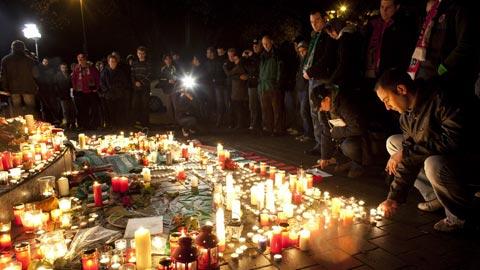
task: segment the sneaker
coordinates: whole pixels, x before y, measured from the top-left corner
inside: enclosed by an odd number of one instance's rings
[[[349,171],[347,175],[348,178],[356,178],[361,177],[364,173],[365,171],[363,167],[357,166],[352,166]]]
[[[422,211],[429,212],[434,212],[439,210],[443,208],[442,204],[440,203],[438,199],[435,199],[430,201],[419,203],[417,206],[418,209]]]
[[[464,227],[465,221],[463,220],[458,220],[455,222],[451,221],[448,217],[439,221],[434,225],[434,229],[437,231],[442,232],[448,232],[446,233],[456,232],[462,230]]]

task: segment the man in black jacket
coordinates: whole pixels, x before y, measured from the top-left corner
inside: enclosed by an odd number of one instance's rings
[[[55,95],[59,99],[62,110],[63,117],[62,122],[62,126],[70,129],[75,127],[75,106],[73,102],[71,91],[72,85],[70,74],[66,63],[60,63],[60,69],[55,75],[54,79]]]
[[[359,99],[354,97],[352,93],[340,90],[333,85],[327,85],[321,84],[313,89],[312,99],[320,116],[322,127],[321,158],[318,165],[323,169],[332,164],[338,164],[335,168],[335,172],[348,171],[348,177],[353,178],[361,176],[364,172],[362,158],[362,143],[365,130],[365,118],[361,110],[354,102]]]
[[[216,125],[218,128],[221,124],[224,118],[226,108],[225,107],[226,83],[226,75],[223,70],[223,58],[219,57],[216,53],[215,48],[209,47],[207,50],[206,55],[207,59],[205,64],[207,72],[208,81],[213,89],[214,89],[216,105]]]
[[[249,101],[250,121],[249,130],[261,130],[261,113],[260,100],[257,88],[258,86],[258,78],[259,72],[260,56],[263,50],[263,48],[258,39],[254,39],[252,46],[253,51],[249,50],[244,50],[243,56],[245,59],[244,66],[248,74],[248,95]]]
[[[137,48],[137,59],[134,60],[131,69],[131,78],[133,86],[132,98],[132,102],[131,106],[134,119],[137,125],[140,124],[143,126],[147,126],[149,122],[149,109],[150,87],[151,82],[152,78],[152,70],[150,62],[147,59],[147,50],[145,46],[141,46]]]
[[[25,44],[19,40],[14,40],[11,45],[11,53],[3,58],[1,61],[0,75],[2,84],[2,90],[11,94],[13,112],[14,116],[26,114],[31,114],[38,115],[35,109],[36,99],[36,95],[38,92],[38,88],[34,78],[34,60],[25,54]],[[22,99],[25,104],[25,110],[22,109]]]
[[[327,16],[324,11],[314,10],[310,14],[310,20],[313,30],[312,38],[309,44],[308,53],[304,61],[304,68],[303,77],[309,81],[309,96],[311,96],[313,88],[329,79],[335,67],[336,55],[336,42],[323,31],[327,20]],[[311,149],[306,151],[306,153],[314,155],[320,155],[321,135],[321,125],[315,106],[310,99],[311,112],[316,145]]]
[[[474,117],[478,115],[475,106],[469,106],[465,103],[461,106],[451,103],[442,92],[415,84],[405,72],[394,69],[386,72],[381,76],[375,88],[378,98],[384,103],[387,110],[395,110],[401,114],[400,123],[403,133],[403,138],[401,150],[391,157],[387,164],[386,170],[394,176],[387,199],[378,206],[390,217],[397,208],[399,203],[405,202],[408,191],[413,185],[421,168],[424,167],[426,176],[445,211],[447,217],[436,223],[434,227],[437,231],[451,232],[463,228],[466,220],[474,215],[472,200],[480,182],[477,177],[471,177],[472,171],[480,160],[479,151],[479,145],[474,137],[473,129],[476,124]]]

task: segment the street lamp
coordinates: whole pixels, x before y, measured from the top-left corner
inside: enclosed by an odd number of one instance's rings
[[[87,48],[87,44],[86,27],[84,15],[83,0],[80,0],[80,8],[82,24],[83,38],[83,47],[84,53],[88,55]]]
[[[29,39],[33,39],[35,41],[35,45],[36,53],[37,58],[39,58],[38,48],[38,44],[37,42],[41,37],[41,35],[38,29],[36,24],[25,24],[25,28],[22,30],[25,37],[25,38]]]

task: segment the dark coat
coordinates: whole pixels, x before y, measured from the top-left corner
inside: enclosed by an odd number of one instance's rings
[[[36,83],[34,79],[34,60],[24,54],[26,53],[22,51],[15,51],[4,57],[1,61],[1,68],[0,75],[2,83],[2,89],[12,94],[35,94],[39,91]]]
[[[105,68],[101,75],[101,89],[104,96],[107,100],[117,99],[122,98],[126,98],[128,99],[131,93],[132,89],[132,85],[130,76],[123,70],[118,65],[116,69],[112,69],[108,67]]]
[[[398,11],[393,18],[393,23],[384,30],[381,46],[379,67],[376,76],[379,77],[387,70],[393,68],[397,68],[403,70],[407,70],[414,50],[418,35],[418,30],[415,23],[415,19],[400,11]],[[375,54],[375,51],[369,52],[368,47],[373,32],[374,24],[384,23],[380,16],[375,16],[368,23],[365,30],[365,37],[366,45],[364,55],[366,56],[366,60],[370,60],[369,54]]]
[[[259,67],[260,63],[260,55],[254,53],[253,55],[249,57],[244,59],[244,68],[246,69],[248,76],[248,88],[257,88],[258,86]]]
[[[223,70],[223,61],[219,58],[217,57],[213,59],[207,59],[205,63],[206,70],[208,79],[213,85],[224,86],[226,82],[226,76]]]
[[[300,59],[298,64],[296,76],[295,91],[300,92],[304,91],[308,91],[309,83],[303,76],[303,59]]]
[[[132,65],[131,68],[131,77],[134,90],[140,90],[149,91],[150,89],[150,84],[152,80],[153,75],[152,72],[152,68],[150,64],[147,60],[142,62],[138,61],[140,60],[135,60]],[[135,84],[137,81],[141,83],[141,87],[136,87]]]
[[[65,74],[61,71],[58,71],[54,78],[54,87],[56,95],[62,100],[67,100],[71,99],[70,90],[72,88],[72,84],[71,79],[69,74]]]
[[[358,99],[353,93],[342,91],[335,91],[332,95],[332,108],[330,112],[320,112],[321,125],[323,126],[322,131],[321,147],[322,159],[329,159],[333,156],[336,144],[342,141],[346,138],[351,137],[363,136],[366,131],[366,117],[364,112],[357,103]],[[346,125],[342,127],[332,125],[328,120],[334,120],[337,119],[341,119]]]
[[[225,71],[227,75],[231,78],[232,82],[232,87],[231,100],[236,101],[244,101],[248,100],[248,89],[247,80],[241,80],[240,77],[242,75],[247,75],[247,71],[246,70],[240,62],[239,64],[235,64],[232,69],[228,70],[226,69]]]
[[[336,64],[336,56],[337,44],[335,40],[334,40],[323,31],[319,33],[314,33],[311,41],[309,42],[314,42],[316,35],[320,35],[317,44],[314,49],[313,62],[311,67],[305,67],[305,70],[311,79],[312,78],[318,80],[328,80],[333,72],[335,68]],[[312,52],[309,50],[308,54],[305,59],[305,65],[310,57],[309,56]]]
[[[418,88],[417,95],[416,105],[411,111],[403,113],[400,117],[400,124],[404,138],[402,143],[403,149],[402,159],[397,168],[397,173],[390,187],[388,198],[400,202],[405,202],[408,190],[412,187],[419,172],[424,165],[425,160],[430,156],[435,155],[467,155],[470,153],[478,153],[479,149],[479,145],[476,140],[474,131],[478,123],[478,104],[465,104],[459,105],[452,103],[450,99],[442,92],[425,88]]]
[[[281,72],[283,71],[283,63],[276,51],[272,48],[271,52],[264,51],[261,56],[260,60],[259,73],[259,79],[258,90],[260,94],[266,91],[280,90],[280,85],[281,79],[283,75]]]

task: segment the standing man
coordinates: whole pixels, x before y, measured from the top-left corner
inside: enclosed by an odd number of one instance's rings
[[[394,110],[400,113],[400,123],[403,133],[403,139],[397,147],[399,151],[390,158],[385,169],[394,176],[387,199],[379,205],[387,217],[393,215],[400,203],[405,203],[408,192],[414,184],[422,166],[425,170],[426,177],[433,188],[439,202],[445,209],[446,217],[435,224],[434,229],[438,231],[447,232],[457,231],[463,228],[467,220],[474,217],[479,213],[474,211],[473,202],[474,197],[480,183],[479,179],[472,176],[480,160],[478,141],[475,136],[475,127],[478,122],[475,118],[478,114],[478,100],[473,100],[469,105],[466,101],[460,105],[455,104],[440,91],[435,87],[426,87],[414,83],[407,73],[394,69],[384,73],[377,82],[375,89],[378,98],[384,103],[387,110]]]
[[[35,106],[36,102],[35,97],[38,91],[38,88],[34,79],[34,60],[25,54],[25,44],[19,40],[14,40],[11,45],[11,53],[3,58],[1,61],[1,65],[0,76],[3,90],[11,95],[13,113],[12,117],[20,115],[29,114],[37,115]],[[26,107],[22,109],[22,100]]]
[[[259,94],[257,89],[258,85],[259,68],[260,60],[260,56],[263,50],[262,44],[256,38],[253,42],[252,47],[253,51],[247,50],[244,52],[245,62],[245,68],[248,74],[248,96],[249,100],[250,120],[249,130],[260,130],[261,126],[261,110],[259,98]]]
[[[267,134],[276,136],[283,135],[284,131],[283,121],[283,102],[281,90],[279,89],[281,77],[282,66],[282,62],[273,47],[273,39],[267,35],[262,38],[262,44],[265,51],[262,53],[260,62],[259,73],[259,81],[258,88],[261,98],[262,115],[264,130]]]
[[[98,92],[100,88],[100,75],[97,69],[92,65],[88,64],[86,55],[82,53],[77,55],[78,64],[75,67],[72,74],[72,84],[74,92],[74,97],[78,112],[77,120],[79,128],[84,129],[97,129],[100,125],[100,99],[98,95]]]
[[[132,111],[133,118],[135,125],[148,126],[149,122],[149,108],[150,86],[152,78],[152,71],[151,66],[147,58],[147,50],[145,46],[141,46],[137,48],[137,57],[139,58],[134,60],[131,69],[131,77],[133,86],[132,101],[131,107]]]
[[[54,80],[55,72],[53,68],[49,62],[49,58],[43,58],[41,64],[37,67],[38,73],[37,81],[39,88],[39,95],[41,103],[42,118],[46,121],[52,123],[56,124],[60,124],[60,105],[54,92]]]
[[[62,110],[63,117],[62,122],[62,126],[69,129],[73,129],[75,126],[75,106],[72,99],[71,95],[72,83],[68,67],[66,63],[60,63],[60,69],[55,76],[54,80],[55,90],[55,96],[59,99]]]
[[[170,117],[173,122],[176,118],[175,116],[174,101],[174,96],[175,88],[178,78],[177,69],[173,63],[173,59],[171,55],[168,54],[163,56],[164,67],[163,65],[160,71],[160,84],[162,88],[164,93],[167,97],[166,105],[167,109],[167,113]]]
[[[304,65],[303,77],[309,81],[309,97],[311,97],[313,88],[329,79],[336,65],[336,43],[328,34],[323,31],[326,23],[327,16],[325,12],[317,9],[310,11],[310,20],[313,31],[311,40],[309,44],[307,57],[305,58]],[[310,106],[314,133],[316,144],[312,149],[306,151],[307,154],[320,156],[321,152],[321,121],[315,105],[310,98]]]
[[[216,126],[219,127],[223,120],[225,112],[225,108],[224,97],[226,90],[226,76],[223,70],[223,64],[222,59],[218,57],[214,48],[210,46],[207,50],[206,55],[207,59],[206,64],[207,76],[210,84],[213,90],[215,96],[216,110]]]

